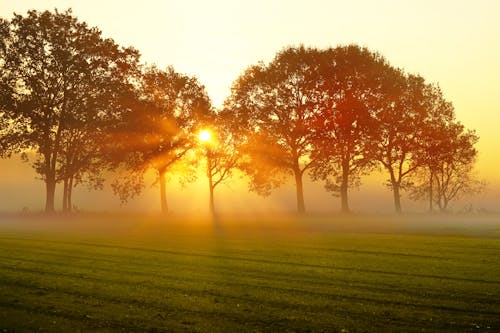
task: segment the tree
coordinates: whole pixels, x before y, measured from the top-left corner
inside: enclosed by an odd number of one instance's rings
[[[0,157],[10,157],[12,153],[18,152],[22,145],[22,141],[16,139],[19,137],[18,132],[23,130],[22,124],[10,118],[6,108],[13,103],[13,98],[14,94],[13,87],[10,83],[6,66],[6,61],[8,45],[10,34],[9,21],[0,18]]]
[[[118,150],[119,160],[125,168],[132,171],[130,175],[113,184],[113,188],[124,202],[131,197],[138,194],[143,186],[145,172],[151,168],[156,171],[160,188],[160,200],[162,213],[168,213],[168,207],[166,193],[166,185],[167,175],[175,164],[191,150],[196,146],[196,129],[206,121],[212,111],[210,101],[203,86],[199,84],[196,78],[177,73],[173,68],[169,67],[165,70],[160,70],[155,67],[145,68],[139,82],[137,101],[130,111],[123,119],[123,125],[119,130],[121,134],[117,145],[122,145]],[[126,158],[122,159],[123,154]]]
[[[402,213],[401,198],[401,191],[408,188],[410,184],[408,180],[409,176],[422,166],[422,160],[418,157],[423,154],[420,140],[423,136],[425,120],[428,116],[428,110],[426,106],[425,90],[426,86],[423,78],[413,75],[407,75],[400,70],[389,68],[381,75],[382,86],[380,99],[374,117],[376,126],[370,141],[369,154],[375,160],[389,173],[388,185],[393,192],[394,203],[396,213]]]
[[[340,195],[341,201],[341,211],[345,213],[349,212],[348,197],[348,187],[359,184],[361,175],[368,171],[374,164],[367,151],[368,143],[373,136],[374,122],[373,115],[376,105],[375,100],[380,97],[380,83],[379,76],[387,65],[386,61],[379,55],[371,52],[368,49],[353,45],[323,51],[326,58],[322,63],[319,89],[322,94],[322,99],[318,104],[318,111],[315,118],[313,148],[312,156],[316,162],[312,169],[313,178],[326,181],[326,189]]]
[[[268,194],[271,189],[282,184],[286,175],[292,174],[295,180],[297,203],[297,209],[300,214],[305,212],[303,188],[303,175],[314,163],[311,154],[312,133],[311,126],[315,107],[313,101],[317,98],[318,72],[318,50],[302,47],[290,47],[278,53],[272,62],[266,66],[262,63],[248,68],[233,84],[231,96],[225,101],[224,109],[233,114],[233,128],[239,132],[238,136],[241,141],[241,149],[245,154],[244,161],[240,166],[251,178],[251,189],[261,194]]]
[[[86,184],[91,189],[102,189],[104,184],[103,171],[108,167],[108,159],[103,148],[105,144],[101,141],[105,134],[106,127],[95,127],[93,132],[90,127],[97,124],[91,120],[82,124],[82,128],[77,128],[73,127],[62,136],[61,145],[61,152],[58,156],[58,163],[60,166],[57,171],[57,180],[63,182],[62,208],[63,212],[71,212],[73,206],[72,199],[72,190],[77,186],[81,184]]]
[[[103,39],[98,28],[90,28],[84,23],[78,22],[69,10],[63,13],[46,11],[40,12],[31,10],[25,17],[15,14],[9,25],[7,39],[3,44],[6,49],[4,61],[4,75],[12,97],[3,103],[2,107],[9,122],[15,123],[18,130],[9,133],[9,144],[16,144],[35,152],[34,169],[40,174],[46,185],[46,212],[53,212],[56,183],[68,174],[60,171],[68,167],[61,156],[65,144],[68,145],[75,129],[81,130],[80,124],[84,122],[87,130],[97,127],[91,120],[100,120],[106,117],[108,112],[112,112],[123,86],[128,84],[127,80],[138,61],[139,55],[137,51],[131,48],[121,48],[110,39]],[[72,170],[73,175],[81,171]]]
[[[79,81],[81,88],[75,92],[75,100],[78,102],[73,105],[74,110],[79,110],[68,115],[71,119],[67,122],[72,125],[64,129],[61,142],[61,152],[58,156],[59,169],[57,171],[57,179],[63,183],[63,211],[72,211],[72,188],[84,183],[90,189],[102,189],[104,184],[103,172],[112,167],[112,160],[109,155],[110,142],[114,142],[113,132],[125,113],[131,108],[129,101],[133,96],[138,68],[135,58],[130,64],[122,63],[120,70],[113,70],[107,75],[102,75],[102,69],[98,66],[88,68],[98,72],[86,77],[90,82]]]
[[[435,171],[437,167],[450,153],[452,149],[451,145],[456,127],[455,115],[452,103],[446,101],[440,88],[436,85],[428,84],[423,91],[424,95],[426,116],[421,127],[421,134],[419,140],[420,152],[415,158],[421,166],[411,177],[415,179],[425,177],[427,178],[422,183],[427,183],[428,187],[429,205],[429,209],[432,213],[433,208],[434,196],[432,183],[434,183]],[[417,192],[422,190],[422,186],[416,187],[412,178],[410,182],[410,198],[415,197]],[[415,189],[419,187],[419,191]]]
[[[475,178],[473,173],[473,169],[477,156],[477,151],[474,147],[478,140],[478,137],[474,131],[466,130],[463,125],[454,121],[447,124],[434,134],[433,139],[430,144],[426,147],[424,158],[426,162],[425,167],[418,172],[415,176],[415,183],[411,190],[410,198],[417,200],[429,200],[429,209],[432,213],[434,204],[443,212],[447,210],[451,201],[461,197],[476,194],[482,191],[485,187],[485,183]]]
[[[452,200],[455,200],[465,196],[471,196],[479,193],[483,191],[486,185],[483,181],[479,180],[474,176],[473,171],[474,162],[472,161],[465,163],[457,160],[453,162],[444,162],[441,167],[435,175],[435,197],[435,201],[442,213],[448,210],[449,204]]]
[[[240,159],[240,153],[237,144],[237,140],[234,136],[229,125],[228,119],[231,115],[223,111],[218,114],[214,114],[211,123],[211,128],[214,130],[205,129],[200,132],[201,149],[205,155],[207,164],[206,170],[209,186],[209,210],[211,215],[215,216],[215,206],[214,191],[216,187],[231,177],[234,169],[239,165]]]

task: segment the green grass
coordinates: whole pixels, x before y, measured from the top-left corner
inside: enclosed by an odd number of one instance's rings
[[[382,233],[363,232],[360,221],[343,221],[340,216],[330,224],[329,218],[307,221],[283,218],[277,222],[268,220],[241,223],[221,221],[216,228],[209,223],[196,224],[193,220],[164,222],[153,219],[98,217],[69,220],[14,219],[10,217],[0,220],[0,332],[62,331],[143,332],[185,331],[194,332],[487,332],[500,331],[500,241],[497,228],[489,226],[487,232],[479,233],[463,228],[458,231],[447,226],[436,230],[408,228],[386,230]],[[340,230],[324,227],[330,225],[340,227],[345,223],[359,224],[356,230]]]

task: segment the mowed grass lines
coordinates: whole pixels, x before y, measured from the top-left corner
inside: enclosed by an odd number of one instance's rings
[[[295,233],[291,236],[261,237],[259,233],[236,233],[176,232],[169,230],[161,237],[144,236],[133,238],[110,234],[98,237],[43,233],[38,236],[24,232],[0,234],[0,331],[94,331],[153,332],[176,331],[213,332],[391,332],[432,331],[453,332],[500,331],[500,240],[495,238],[452,237],[448,236],[318,232]]]

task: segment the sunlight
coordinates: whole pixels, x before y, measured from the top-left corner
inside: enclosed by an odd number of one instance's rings
[[[211,135],[210,131],[205,129],[206,130],[201,130],[198,137],[201,142],[205,142],[207,143],[211,142]]]

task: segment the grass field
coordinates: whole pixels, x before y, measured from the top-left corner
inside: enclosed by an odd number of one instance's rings
[[[235,218],[213,222],[179,218],[172,221],[141,217],[91,216],[68,219],[60,217],[49,219],[6,216],[0,219],[0,332],[77,332],[81,331],[126,332],[400,332],[500,332],[500,225],[493,220],[481,228],[470,227],[474,222],[457,225],[455,220],[437,225],[427,221],[420,224],[417,217],[410,222],[385,217],[348,219],[339,216],[303,219],[291,218],[274,219],[263,217],[238,223]]]

